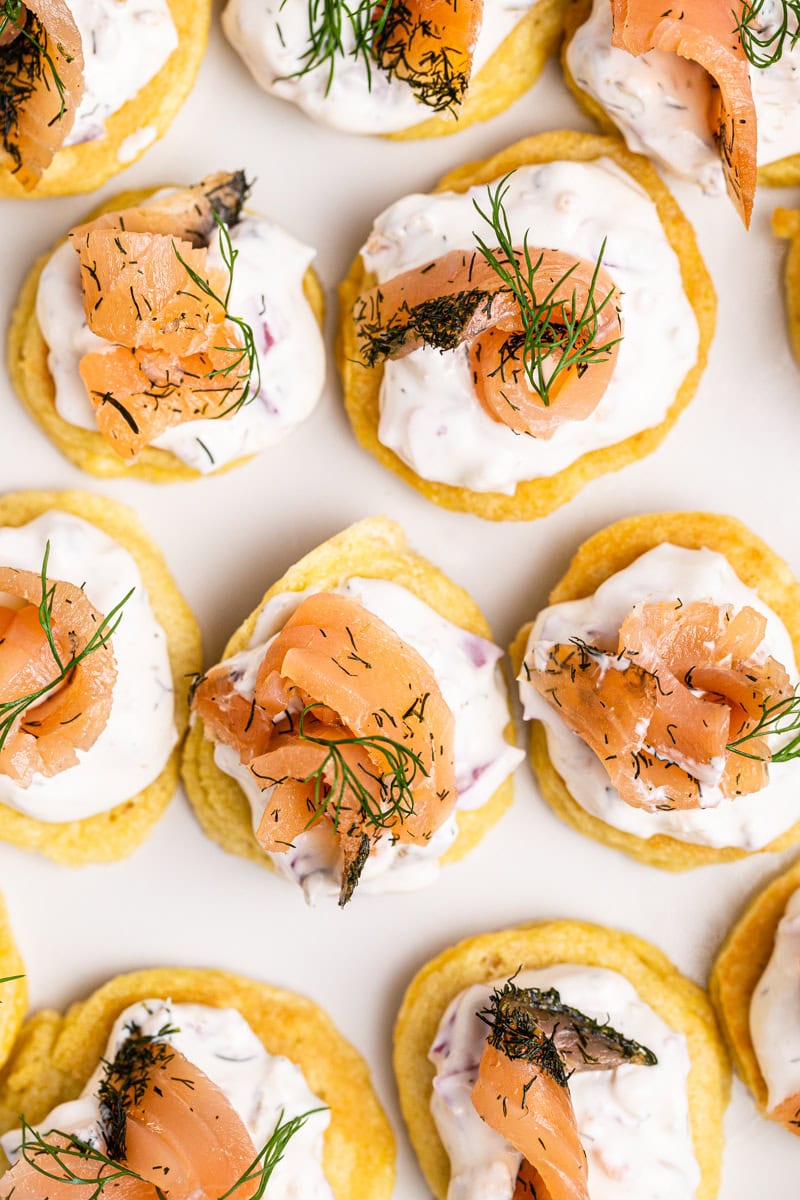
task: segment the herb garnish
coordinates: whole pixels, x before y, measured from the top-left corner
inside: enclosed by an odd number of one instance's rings
[[[329,93],[334,77],[337,59],[351,57],[362,60],[366,68],[369,89],[371,87],[374,58],[373,42],[380,39],[395,0],[385,0],[376,6],[375,0],[358,0],[352,5],[345,0],[308,0],[309,42],[301,58],[301,67],[289,77],[300,78],[326,64],[328,76],[325,93]],[[349,50],[345,48],[345,33],[349,29],[352,34],[353,46]],[[282,0],[281,10],[290,1]]]
[[[66,89],[48,47],[48,37],[45,27],[35,14],[25,10],[22,0],[0,0],[0,38],[12,24],[18,32],[14,40],[0,47],[0,115],[3,145],[18,171],[22,165],[19,147],[13,139],[19,128],[20,110],[32,97],[39,81],[43,79],[48,68],[59,103],[59,111],[48,121],[51,125],[60,120],[66,111]]]
[[[180,253],[177,243],[173,239],[173,249],[177,259],[197,287],[224,310],[225,320],[237,327],[242,337],[243,347],[215,347],[218,351],[229,353],[234,357],[227,366],[214,369],[207,375],[208,379],[236,377],[230,384],[226,398],[241,388],[241,394],[223,411],[216,414],[216,420],[238,411],[259,394],[261,387],[261,373],[253,329],[245,320],[230,313],[229,306],[233,283],[234,267],[239,254],[239,249],[233,247],[228,227],[215,209],[213,215],[219,230],[219,243],[221,256],[228,273],[228,282],[224,299],[216,294],[210,284],[189,265]],[[243,365],[246,370],[238,371]]]
[[[435,112],[454,112],[463,100],[469,84],[471,55],[446,44],[446,28],[431,20],[418,6],[416,12],[403,0],[393,0],[381,13],[381,28],[374,33],[373,49],[376,59],[389,78],[396,77],[409,85],[418,101]],[[457,14],[458,0],[451,0],[453,13]]]
[[[735,29],[739,35],[744,53],[750,63],[760,69],[765,69],[780,61],[788,37],[790,50],[794,49],[800,37],[800,0],[780,0],[781,14],[779,23],[771,34],[754,29],[753,25],[761,14],[767,0],[744,0],[740,17],[733,11],[736,24]],[[793,15],[797,24],[793,33],[789,33],[789,15]]]
[[[519,304],[522,332],[511,349],[510,358],[517,361],[520,356],[528,381],[545,406],[550,406],[552,386],[564,371],[574,367],[580,376],[590,366],[606,359],[611,349],[623,340],[621,336],[598,347],[593,346],[598,330],[598,317],[617,294],[614,288],[598,302],[595,293],[606,245],[603,240],[583,307],[580,311],[574,289],[569,304],[554,298],[579,265],[575,262],[540,298],[537,294],[538,281],[536,277],[544,258],[544,252],[534,261],[529,248],[527,231],[523,239],[521,253],[516,251],[504,202],[511,185],[512,170],[493,188],[486,188],[491,212],[484,212],[477,200],[472,201],[477,213],[493,230],[499,251],[494,249],[477,233],[473,232],[478,250]]]
[[[310,1117],[326,1110],[324,1106],[306,1112],[284,1122],[284,1109],[280,1113],[275,1128],[264,1146],[247,1169],[233,1186],[217,1200],[227,1200],[241,1187],[253,1183],[256,1187],[246,1200],[261,1200],[276,1167],[282,1159],[289,1142],[302,1128]]]
[[[101,1130],[109,1157],[114,1160],[124,1160],[126,1156],[127,1113],[130,1108],[141,1103],[147,1089],[152,1071],[168,1064],[175,1057],[171,1047],[163,1039],[180,1031],[166,1023],[154,1035],[143,1034],[139,1026],[132,1024],[128,1027],[128,1035],[111,1061],[103,1060],[106,1070],[98,1088],[98,1096],[101,1119]]]
[[[47,571],[50,552],[50,540],[46,544],[41,570],[41,599],[38,607],[39,621],[59,673],[54,679],[37,690],[25,696],[0,703],[0,750],[2,750],[15,724],[28,708],[37,703],[67,680],[72,671],[94,652],[107,646],[122,620],[122,609],[133,593],[133,588],[119,601],[101,621],[82,650],[64,661],[61,656],[52,631],[52,613],[57,583],[48,588]]]
[[[768,699],[761,703],[761,715],[753,726],[745,733],[727,746],[728,750],[744,757],[759,761],[770,761],[776,763],[784,763],[800,758],[800,693],[796,689],[795,694],[773,703]],[[753,754],[742,748],[755,738],[786,735],[791,733],[797,734],[784,746],[766,755]]]

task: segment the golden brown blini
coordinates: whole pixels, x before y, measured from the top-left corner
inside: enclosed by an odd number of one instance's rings
[[[187,678],[201,667],[200,635],[196,620],[177,587],[162,556],[129,508],[114,501],[78,491],[52,492],[31,491],[10,494],[0,499],[0,526],[18,527],[51,510],[64,512],[83,519],[103,531],[131,555],[137,564],[155,618],[165,631],[174,690],[177,743],[161,773],[144,789],[109,811],[83,819],[52,823],[36,820],[0,803],[0,839],[26,849],[35,850],[62,864],[72,866],[117,860],[131,854],[148,836],[173,797],[178,780],[181,741],[188,721]]]
[[[24,965],[14,941],[5,905],[0,895],[0,1067],[5,1063],[17,1037],[27,1006],[27,986],[24,974]]]
[[[785,270],[784,291],[789,336],[795,357],[800,365],[800,209],[777,208],[773,213],[772,226],[775,236],[789,241]]]
[[[688,1081],[688,1099],[694,1152],[702,1174],[696,1200],[713,1200],[718,1191],[723,1143],[722,1120],[730,1092],[730,1068],[706,993],[679,973],[659,949],[631,934],[581,922],[557,921],[527,924],[471,938],[441,953],[420,970],[407,989],[396,1023],[394,1041],[394,1064],[403,1115],[422,1170],[437,1200],[446,1200],[451,1165],[430,1113],[434,1067],[427,1057],[442,1017],[450,1002],[472,984],[508,979],[518,971],[569,963],[618,971],[633,985],[640,997],[667,1024],[686,1038],[691,1063]]]
[[[284,1056],[301,1067],[309,1087],[330,1110],[331,1120],[324,1139],[323,1168],[337,1200],[388,1200],[394,1184],[395,1144],[391,1129],[372,1087],[369,1070],[358,1052],[345,1040],[322,1009],[302,995],[232,974],[217,971],[162,968],[115,977],[83,1001],[73,1004],[63,1017],[52,1009],[38,1012],[24,1025],[5,1070],[0,1075],[0,1132],[16,1128],[21,1113],[31,1125],[42,1120],[53,1107],[77,1097],[104,1055],[109,1034],[119,1014],[136,1002],[154,999],[235,1009],[248,1023],[269,1054]]]
[[[522,166],[561,160],[587,162],[607,157],[626,172],[651,197],[668,240],[679,260],[683,287],[697,320],[700,337],[696,363],[687,373],[665,418],[658,424],[610,446],[589,451],[555,474],[519,483],[513,495],[475,490],[424,480],[378,439],[382,366],[367,368],[360,363],[353,309],[358,296],[376,283],[359,254],[339,289],[340,319],[337,359],[343,383],[346,410],[357,439],[377,459],[430,500],[446,508],[469,512],[490,520],[528,520],[544,516],[572,498],[588,481],[642,458],[658,446],[693,397],[705,367],[716,320],[716,298],[713,286],[698,249],[693,230],[654,168],[645,159],[630,153],[619,139],[566,131],[542,134],[520,142],[482,162],[468,164],[447,174],[434,189],[434,194],[451,191],[461,193],[477,185],[491,183]]]
[[[675,512],[632,517],[616,523],[594,535],[579,548],[564,576],[550,592],[549,605],[591,596],[606,579],[625,568],[646,552],[665,543],[692,549],[704,548],[723,554],[741,581],[754,590],[784,623],[792,640],[796,657],[800,657],[800,588],[787,564],[759,538],[737,520],[716,514]],[[529,754],[542,796],[558,815],[580,832],[654,866],[679,872],[706,864],[734,861],[750,852],[736,847],[719,848],[687,842],[660,833],[646,839],[613,827],[585,810],[572,796],[551,762],[544,727],[534,720],[530,731]],[[532,622],[522,627],[510,650],[514,672],[519,675]],[[766,851],[780,851],[800,840],[800,822],[762,848]]]

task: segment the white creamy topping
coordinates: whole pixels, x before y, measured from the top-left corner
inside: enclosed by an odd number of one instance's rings
[[[575,33],[567,52],[568,67],[577,84],[608,112],[632,150],[653,158],[665,168],[700,184],[705,191],[717,193],[724,191],[723,171],[708,119],[712,98],[711,76],[697,64],[671,53],[654,50],[638,57],[611,46],[613,24],[610,0],[595,0],[591,16]],[[757,116],[758,162],[762,166],[800,152],[800,42],[792,49],[790,36],[779,61],[766,68],[750,67],[750,77]],[[781,24],[785,7],[783,0],[766,0],[752,27],[766,38]],[[790,33],[798,28],[795,15],[788,14]]]
[[[635,808],[622,801],[598,757],[578,735],[570,731],[553,706],[527,681],[524,669],[518,680],[525,718],[544,722],[550,759],[575,800],[585,810],[611,826],[645,839],[661,833],[694,844],[750,850],[760,849],[800,819],[800,796],[796,764],[771,766],[768,786],[753,794],[725,800],[718,786],[701,785],[701,809],[650,812]],[[624,618],[635,604],[682,600],[684,604],[706,600],[738,610],[747,605],[766,615],[768,625],[758,657],[774,656],[794,679],[798,678],[791,639],[782,621],[752,590],[743,584],[722,554],[663,544],[637,558],[630,566],[607,579],[591,597],[547,607],[537,617],[528,642],[525,659],[542,664],[549,647],[578,637],[591,644],[614,644]]]
[[[80,33],[84,58],[84,94],[66,144],[72,145],[102,138],[105,133],[105,121],[152,80],[178,45],[178,34],[166,0],[69,0],[69,7]]]
[[[314,119],[337,128],[359,133],[385,133],[405,129],[438,114],[418,101],[406,81],[390,78],[373,63],[370,77],[363,57],[351,54],[356,41],[346,20],[341,33],[345,54],[336,57],[333,78],[329,76],[328,62],[301,76],[309,41],[309,5],[306,0],[230,0],[222,15],[223,30],[261,87],[278,97],[294,102]],[[482,24],[474,52],[473,75],[480,69],[537,0],[484,0]]]
[[[255,454],[278,442],[311,413],[321,393],[325,372],[325,348],[317,321],[303,291],[303,277],[315,253],[271,222],[261,217],[247,216],[230,230],[231,243],[239,252],[234,269],[229,310],[252,326],[261,370],[261,392],[229,418],[187,422],[166,431],[151,444],[169,452],[204,474],[242,456]],[[89,331],[84,314],[78,257],[69,242],[57,249],[42,272],[37,295],[37,318],[49,348],[48,365],[56,387],[56,409],[63,419],[81,428],[97,430],[94,410],[78,371],[81,356],[110,344]],[[223,267],[218,233],[214,233],[208,253],[208,267]]]
[[[697,353],[698,333],[695,317],[683,290],[678,259],[668,242],[651,199],[609,159],[590,163],[556,162],[519,168],[510,179],[505,205],[513,237],[519,245],[528,230],[531,246],[553,247],[595,262],[607,238],[603,261],[620,292],[625,328],[613,376],[596,410],[586,420],[564,423],[549,440],[518,434],[492,419],[483,409],[473,389],[466,346],[445,353],[427,347],[385,364],[380,399],[379,438],[422,478],[479,491],[513,493],[518,482],[555,474],[592,449],[613,444],[662,421]],[[476,187],[463,194],[409,195],[379,215],[361,257],[380,283],[454,249],[474,249],[474,230],[491,241],[491,232],[475,211],[473,200],[488,212],[487,187]]]
[[[557,988],[563,1002],[650,1048],[659,1060],[654,1067],[624,1065],[613,1071],[593,1071],[571,1075],[569,1086],[581,1141],[588,1158],[588,1184],[593,1200],[690,1200],[701,1178],[692,1143],[687,1093],[690,1062],[685,1038],[671,1029],[640,997],[628,980],[612,970],[562,964],[543,969],[523,971],[514,978],[517,987]],[[475,1013],[487,1007],[492,991],[505,981],[470,986],[452,1001],[441,1020],[429,1057],[436,1069],[430,1108],[440,1137],[452,1162],[448,1200],[512,1200],[522,1155],[479,1117],[470,1100],[488,1030]]]
[[[776,932],[773,951],[768,964],[752,995],[750,1009],[750,1030],[760,1070],[768,1086],[768,1108],[773,1109],[790,1097],[800,1094],[800,889],[790,898]]]
[[[112,641],[118,671],[109,721],[89,751],[77,750],[78,764],[50,778],[37,774],[26,790],[0,772],[0,802],[40,821],[60,822],[80,819],[106,811],[137,794],[161,773],[177,740],[174,718],[174,694],[165,630],[157,623],[137,566],[131,554],[98,528],[72,515],[54,510],[20,527],[0,527],[0,565],[40,573],[48,538],[50,542],[48,578],[83,586],[89,601],[105,615],[133,588]]]
[[[285,1057],[269,1055],[245,1019],[235,1009],[219,1009],[197,1004],[174,1004],[169,1000],[152,999],[131,1005],[121,1013],[111,1032],[104,1058],[111,1062],[134,1026],[142,1034],[170,1044],[220,1088],[248,1130],[257,1152],[264,1146],[281,1118],[285,1121],[324,1106],[310,1090],[300,1067]],[[333,1200],[333,1193],[322,1170],[323,1136],[331,1118],[328,1110],[313,1114],[288,1143],[282,1160],[275,1169],[268,1187],[269,1200]],[[106,1071],[101,1061],[78,1099],[58,1106],[36,1127],[43,1133],[53,1130],[71,1133],[102,1149],[98,1089]],[[0,1143],[12,1164],[19,1155],[20,1135],[16,1129],[0,1137]],[[178,1031],[161,1036],[166,1027]]]
[[[506,689],[499,662],[503,652],[494,644],[451,623],[402,586],[380,579],[352,578],[330,591],[355,599],[394,630],[400,637],[426,660],[455,719],[455,761],[459,811],[481,807],[522,760],[525,753],[505,741],[504,730],[510,719]],[[381,838],[363,871],[358,891],[376,893],[417,888],[432,882],[439,870],[438,860],[456,837],[456,823],[451,817],[425,845],[394,843],[387,837]],[[308,902],[338,897],[341,881],[340,851],[327,821],[300,835],[287,853],[269,855],[276,867],[303,888]],[[253,698],[257,672],[268,644],[309,593],[283,593],[272,598],[260,614],[249,648],[228,661],[242,672],[235,689],[249,699]],[[269,804],[271,789],[261,792],[234,749],[217,744],[214,757],[218,766],[238,782],[251,802],[254,830]]]

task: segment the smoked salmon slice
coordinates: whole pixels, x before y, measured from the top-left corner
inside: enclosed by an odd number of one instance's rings
[[[116,662],[110,639],[102,640],[69,672],[58,688],[46,692],[43,698],[28,705],[14,719],[0,748],[0,771],[24,788],[29,786],[35,773],[50,777],[78,763],[77,750],[90,750],[106,726],[111,710],[113,688],[116,678]],[[42,580],[39,574],[0,567],[0,592],[20,599],[25,603],[8,618],[9,609],[2,608],[4,627],[0,636],[0,704],[11,705],[48,687],[63,676],[38,617],[42,597]],[[60,660],[67,667],[95,637],[105,618],[89,602],[84,592],[70,583],[47,580],[51,627]]]
[[[203,720],[207,737],[236,749],[260,789],[269,794],[257,837],[267,851],[284,853],[301,833],[322,819],[331,823],[343,856],[343,897],[352,893],[354,872],[359,872],[378,839],[386,834],[401,842],[424,844],[453,812],[457,798],[454,758],[454,719],[429,664],[385,623],[353,599],[326,592],[306,596],[278,634],[269,642],[258,670],[252,701],[236,691],[243,669],[236,657],[211,669],[193,688],[191,707]]]
[[[750,79],[750,68],[737,27],[742,22],[745,6],[741,0],[692,0],[691,4],[665,6],[662,0],[612,0],[613,22],[612,45],[637,56],[654,49],[673,53],[699,64],[714,80],[715,91],[709,118],[711,130],[720,153],[728,191],[746,227],[750,224],[757,179],[757,120]]]
[[[0,56],[0,86],[3,98],[2,147],[0,151],[0,164],[16,176],[22,187],[29,191],[35,187],[72,128],[77,110],[84,92],[84,60],[80,33],[66,0],[25,0],[15,22],[8,14],[8,5],[0,13],[0,24],[4,25]]]
[[[652,1052],[607,1026],[601,1026],[577,1010],[562,1004],[558,991],[517,988],[512,981],[493,994],[489,1009],[478,1014],[491,1028],[482,1053],[478,1077],[472,1092],[472,1104],[482,1119],[523,1155],[514,1200],[589,1200],[587,1159],[581,1142],[568,1085],[571,1074],[588,1070],[611,1070],[626,1064],[647,1066],[657,1063]]]
[[[631,806],[650,810],[700,807],[702,786],[718,786],[723,797],[730,798],[758,791],[767,783],[770,752],[766,740],[755,737],[747,744],[748,758],[728,747],[755,728],[767,704],[791,698],[793,691],[787,672],[775,659],[759,653],[766,629],[765,616],[748,606],[738,610],[704,601],[683,605],[680,601],[637,605],[622,623],[616,647],[598,648],[579,641],[549,647],[544,666],[527,663],[525,671],[532,684],[557,710],[564,721],[599,757],[620,797]]]
[[[449,351],[464,343],[469,349],[469,362],[475,394],[489,417],[516,432],[549,439],[563,422],[586,419],[599,405],[615,369],[623,328],[616,287],[605,268],[562,252],[527,246],[513,250],[519,267],[527,276],[529,255],[537,317],[527,328],[513,290],[480,252],[452,251],[420,267],[401,274],[363,293],[356,302],[354,316],[362,360],[370,367],[388,358],[399,358],[425,345]],[[590,361],[571,362],[554,372],[560,356],[553,343],[573,321],[582,324],[572,350],[591,354]],[[527,368],[529,364],[539,387],[533,387]],[[502,266],[509,266],[500,249],[496,252]]]
[[[418,100],[436,112],[453,111],[464,99],[472,72],[473,56],[483,20],[483,0],[391,0],[387,5],[379,4],[373,17],[376,31],[373,40],[373,51],[378,64],[390,77],[394,76],[407,82]]]

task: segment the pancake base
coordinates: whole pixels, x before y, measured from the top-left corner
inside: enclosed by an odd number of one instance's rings
[[[27,1008],[28,998],[27,982],[24,976],[24,964],[15,944],[9,922],[5,905],[0,895],[0,979],[7,982],[0,982],[0,1068],[5,1064],[15,1042]]]
[[[588,481],[632,463],[655,450],[693,397],[705,367],[716,320],[716,298],[713,286],[698,249],[693,230],[654,168],[644,159],[629,152],[620,139],[566,131],[541,134],[524,140],[482,162],[468,164],[446,175],[433,191],[465,192],[471,187],[493,181],[522,166],[557,160],[590,161],[606,156],[628,173],[650,195],[671,245],[679,259],[684,290],[692,306],[699,328],[698,360],[686,375],[664,420],[611,446],[588,452],[556,474],[519,483],[513,495],[477,491],[422,479],[378,439],[382,367],[366,368],[358,362],[358,346],[352,312],[358,295],[375,284],[375,277],[366,271],[360,253],[339,289],[340,315],[337,362],[342,378],[346,412],[359,443],[383,464],[435,504],[453,510],[469,512],[489,520],[530,520],[544,516],[572,498]]]
[[[394,1137],[374,1092],[367,1066],[355,1049],[345,1040],[322,1009],[302,995],[220,971],[159,968],[115,977],[84,1001],[71,1006],[64,1017],[51,1010],[40,1011],[24,1025],[8,1065],[0,1076],[0,1133],[18,1127],[20,1113],[32,1124],[42,1120],[54,1106],[77,1097],[103,1056],[111,1029],[120,1012],[137,1001],[160,998],[236,1010],[245,1018],[270,1054],[286,1056],[301,1067],[310,1088],[331,1110],[331,1122],[324,1139],[323,1166],[337,1200],[389,1200],[394,1182]]]
[[[795,357],[800,365],[800,210],[779,208],[773,213],[772,228],[776,237],[789,239],[790,243],[786,260],[784,287],[788,329],[790,340]]]
[[[179,739],[161,773],[144,789],[110,811],[82,819],[58,823],[42,822],[0,803],[0,841],[38,852],[68,867],[112,861],[128,856],[146,839],[173,797],[178,782],[181,739],[188,721],[187,677],[200,669],[202,661],[200,635],[196,620],[177,587],[160,552],[129,508],[112,500],[78,491],[32,491],[12,493],[0,498],[0,526],[17,527],[52,509],[79,516],[103,531],[133,556],[139,569],[155,617],[166,633],[175,697],[175,722]]]
[[[715,514],[675,512],[632,517],[615,523],[592,537],[579,548],[566,573],[550,594],[549,605],[591,596],[606,579],[625,568],[643,554],[666,541],[691,549],[707,548],[723,554],[744,584],[754,590],[781,618],[788,630],[799,662],[800,658],[800,588],[787,564],[759,538],[736,519]],[[784,850],[800,841],[800,821],[758,852],[731,847],[717,848],[685,842],[660,834],[647,839],[617,829],[584,810],[572,796],[550,760],[543,724],[534,720],[531,727],[529,754],[541,793],[556,814],[580,832],[649,864],[666,870],[681,871],[705,865],[733,861],[755,853]],[[531,623],[522,628],[510,650],[514,674],[519,674]]]
[[[453,623],[484,638],[491,638],[491,628],[468,593],[410,548],[402,527],[384,517],[363,520],[317,547],[288,570],[266,593],[261,603],[234,633],[223,651],[223,660],[246,648],[254,632],[258,616],[268,601],[279,593],[331,588],[354,576],[388,580],[404,587]],[[215,765],[213,743],[204,736],[202,719],[195,716],[185,744],[182,768],[183,780],[190,800],[206,833],[225,850],[275,871],[272,863],[253,835],[250,804],[238,783]],[[441,860],[442,865],[458,860],[470,852],[510,806],[513,798],[513,781],[510,775],[481,808],[457,813],[458,836]],[[516,743],[515,725],[510,721],[504,734],[511,745]]]
[[[419,971],[407,990],[395,1025],[394,1062],[402,1110],[420,1166],[437,1200],[445,1200],[450,1174],[450,1163],[429,1110],[435,1071],[427,1056],[447,1005],[471,984],[512,977],[517,971],[565,963],[612,969],[626,977],[646,1003],[670,1026],[686,1037],[691,1061],[688,1096],[694,1150],[702,1175],[695,1200],[712,1200],[718,1193],[723,1143],[722,1119],[730,1091],[730,1068],[708,999],[699,987],[682,976],[656,947],[633,935],[582,922],[561,921],[529,924],[468,939],[439,955]]]
[[[55,384],[48,365],[49,350],[36,315],[36,304],[40,275],[61,240],[50,254],[42,256],[34,265],[23,286],[10,324],[8,340],[8,368],[16,392],[28,412],[49,438],[68,459],[85,472],[103,478],[133,478],[153,483],[169,483],[204,478],[204,474],[183,462],[171,452],[148,445],[130,466],[115,452],[101,434],[69,423],[57,412]],[[102,214],[141,204],[154,194],[155,189],[123,192],[93,211],[86,220],[91,220]],[[316,272],[309,266],[303,280],[304,293],[321,327],[324,319],[324,293]],[[231,461],[210,474],[220,474],[248,462],[251,455]]]

